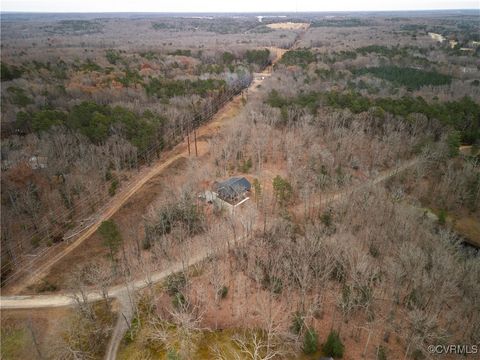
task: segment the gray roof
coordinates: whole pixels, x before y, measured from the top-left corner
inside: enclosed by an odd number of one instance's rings
[[[228,199],[233,199],[238,197],[242,195],[251,189],[251,185],[249,181],[244,177],[233,177],[229,179],[222,182],[217,183],[215,187],[217,192],[221,198]]]

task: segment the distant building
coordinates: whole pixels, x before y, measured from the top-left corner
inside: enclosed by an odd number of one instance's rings
[[[445,37],[440,34],[431,32],[429,32],[428,35],[434,40],[438,42],[443,43],[444,40],[445,42]]]

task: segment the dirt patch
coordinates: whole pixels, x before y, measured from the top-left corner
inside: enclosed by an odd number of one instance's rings
[[[282,23],[277,23],[265,25],[268,27],[272,29],[279,30],[304,30],[308,29],[309,25],[308,23],[301,23],[286,22]]]
[[[460,234],[465,237],[467,242],[479,248],[480,248],[480,219],[468,216],[466,216],[453,220],[453,228]]]

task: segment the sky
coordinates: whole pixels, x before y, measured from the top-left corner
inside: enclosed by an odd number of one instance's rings
[[[1,0],[0,5],[1,11],[44,12],[279,12],[332,11],[411,10],[450,9],[480,9],[480,0],[371,0],[245,0],[124,0]]]

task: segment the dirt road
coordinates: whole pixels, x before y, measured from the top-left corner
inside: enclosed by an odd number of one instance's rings
[[[167,168],[173,163],[180,158],[189,156],[187,143],[184,141],[176,146],[154,165],[141,171],[130,181],[128,185],[119,192],[100,212],[93,216],[95,220],[91,223],[89,227],[82,229],[70,244],[38,265],[35,269],[28,268],[24,270],[24,273],[19,275],[15,283],[4,288],[3,291],[12,294],[18,294],[48,274],[48,272],[53,265],[80,246],[85,241],[97,231],[102,222],[108,220],[143,186],[149,181]],[[235,116],[243,105],[241,99],[241,95],[236,95],[231,98],[211,119],[210,121],[197,129],[197,137],[214,134],[223,123]],[[255,77],[248,89],[250,91],[257,88],[270,73],[270,69],[266,68],[261,74],[265,75]],[[275,48],[269,48],[271,53],[275,55],[274,63],[278,61],[286,51],[285,49]],[[203,147],[199,147],[199,157],[207,150]]]
[[[102,222],[110,218],[144,185],[155,176],[159,174],[180,157],[188,157],[187,143],[181,143],[153,166],[142,171],[132,180],[129,186],[124,189],[109,202],[105,210],[97,214],[95,222],[75,239],[71,244],[49,259],[31,274],[20,281],[8,290],[16,294],[47,274],[49,270],[54,264],[77,248],[97,230]],[[171,265],[165,270],[154,273],[147,278],[143,278],[127,284],[115,286],[109,289],[109,296],[117,299],[120,306],[119,315],[107,350],[106,359],[114,359],[123,336],[133,315],[128,299],[128,291],[136,291],[163,280],[169,275],[180,271],[185,268],[186,264],[178,262]],[[70,306],[74,304],[73,298],[68,295],[34,295],[30,296],[0,296],[0,309],[20,309]],[[211,121],[198,129],[197,136],[213,134],[227,119],[232,119],[242,106],[241,96],[237,95],[217,112]],[[357,187],[326,195],[321,202],[337,201],[364,187],[376,184],[414,165],[418,160],[413,160],[381,174],[376,178]],[[206,259],[210,254],[208,248],[198,252],[188,265],[194,265]],[[266,69],[263,76],[257,76],[250,86],[251,90],[255,88],[269,75],[270,70]],[[101,294],[95,291],[88,294],[88,301],[97,301],[102,299]],[[286,50],[278,48],[276,62]]]
[[[56,307],[72,305],[74,302],[72,297],[67,295],[30,295],[20,296],[14,295],[12,296],[4,296],[0,297],[0,309],[20,309],[31,308]],[[173,273],[179,272],[186,267],[197,264],[212,255],[209,249],[204,249],[197,252],[197,254],[192,258],[188,264],[177,262],[170,265],[167,269],[153,273],[148,277],[143,278],[130,282],[128,286],[134,291],[142,289],[152,284],[160,282]],[[346,198],[354,192],[358,191],[370,186],[378,184],[419,163],[419,159],[415,158],[400,165],[394,168],[381,173],[375,178],[350,189],[347,189],[325,195],[322,199],[322,203],[336,202]],[[109,289],[109,296],[116,298],[125,291],[127,285],[123,284],[114,286]],[[97,292],[90,292],[88,296],[89,301],[96,301],[101,300],[101,294]]]
[[[187,267],[197,264],[208,258],[212,254],[210,249],[204,248],[196,253],[187,265],[180,261],[170,265],[167,269],[153,273],[149,276],[126,284],[114,286],[109,289],[109,297],[117,299],[119,306],[117,320],[110,339],[105,357],[106,360],[114,360],[124,335],[128,328],[133,316],[133,307],[130,303],[129,292],[132,293],[164,280],[171,274],[180,272]],[[20,309],[53,307],[70,306],[74,304],[73,296],[65,295],[34,295],[30,296],[4,296],[0,297],[0,309]],[[344,199],[353,193],[366,187],[378,184],[395,175],[417,164],[419,160],[413,159],[393,169],[383,172],[374,179],[366,182],[356,187],[328,194],[322,199],[322,203],[328,203],[338,201]],[[102,296],[97,290],[87,294],[88,301],[92,302],[102,300]],[[239,243],[245,239],[238,239]]]

